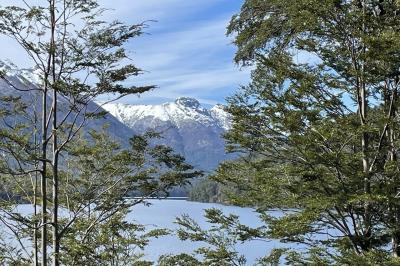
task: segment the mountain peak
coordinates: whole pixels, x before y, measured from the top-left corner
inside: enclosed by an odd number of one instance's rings
[[[156,105],[134,105],[114,103],[108,103],[102,107],[122,122],[133,128],[137,122],[146,119],[150,121],[168,121],[177,127],[179,127],[189,122],[192,122],[225,130],[229,130],[231,126],[231,118],[229,114],[225,112],[223,105],[215,105],[212,109],[203,108],[197,99],[186,97],[181,97],[172,102]]]
[[[185,107],[192,108],[196,109],[200,107],[200,104],[198,100],[193,98],[187,97],[180,97],[175,100],[175,102],[176,104],[181,105]]]
[[[0,70],[6,72],[3,74],[6,74],[8,76],[14,76],[18,75],[20,71],[19,70],[17,66],[9,60],[0,60]]]
[[[181,97],[174,101],[161,104],[145,105],[135,105],[112,103],[104,104],[103,108],[138,134],[145,132],[150,129],[162,133],[163,138],[157,141],[157,143],[166,144],[173,147],[175,151],[187,158],[189,163],[204,170],[214,170],[218,163],[230,157],[225,154],[225,143],[221,136],[225,131],[231,129],[231,118],[229,114],[224,111],[223,105],[217,105],[210,109],[201,106],[198,100],[186,97]]]

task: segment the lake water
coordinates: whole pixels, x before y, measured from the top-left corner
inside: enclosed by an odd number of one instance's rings
[[[250,208],[245,208],[216,204],[192,202],[183,200],[148,200],[152,205],[148,207],[141,205],[134,206],[131,213],[128,216],[128,220],[134,220],[141,224],[151,227],[160,227],[174,230],[178,227],[174,222],[177,217],[187,214],[196,221],[204,228],[209,228],[210,226],[203,217],[205,209],[212,208],[216,208],[220,209],[226,214],[234,214],[240,217],[241,223],[256,227],[262,224],[256,212]],[[199,246],[199,243],[195,243],[188,241],[183,242],[173,235],[152,240],[144,252],[147,259],[156,260],[160,255],[169,254],[189,253]],[[248,261],[248,265],[252,265],[257,258],[264,256],[272,249],[276,247],[282,247],[284,244],[274,241],[267,242],[256,240],[242,244],[239,244],[236,248],[239,253],[245,255]]]
[[[251,208],[245,208],[216,204],[192,202],[184,200],[173,200],[165,199],[163,200],[151,199],[146,201],[152,205],[146,206],[142,204],[134,206],[128,215],[126,220],[145,225],[148,229],[161,228],[166,228],[175,231],[178,227],[174,222],[176,218],[186,214],[196,221],[204,230],[211,227],[207,222],[203,215],[205,209],[213,208],[217,208],[221,210],[226,214],[234,214],[239,216],[241,223],[251,227],[256,227],[262,225],[257,213]],[[181,241],[173,234],[156,239],[152,239],[143,252],[145,255],[145,259],[155,261],[162,255],[171,254],[190,253],[194,250],[202,245],[201,243],[196,243],[188,241]],[[285,244],[283,244],[276,240],[268,241],[256,240],[240,244],[235,247],[238,252],[246,257],[247,261],[247,265],[253,265],[257,258],[267,255],[273,248],[284,247],[289,247]],[[32,205],[19,205],[14,211],[24,214],[32,213]],[[295,247],[292,243],[291,247]]]

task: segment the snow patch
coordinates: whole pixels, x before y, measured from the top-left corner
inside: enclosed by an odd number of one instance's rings
[[[163,121],[170,121],[178,127],[187,121],[194,121],[209,126],[216,126],[228,131],[231,127],[230,116],[224,109],[223,105],[218,104],[209,110],[201,106],[201,105],[197,100],[192,98],[183,97],[176,100],[175,101],[158,105],[133,105],[118,103],[108,103],[101,106],[112,115],[122,122],[132,128],[135,126],[135,123],[144,118],[157,119]]]
[[[5,75],[9,77],[14,77],[18,79],[20,81],[25,84],[32,84],[37,85],[41,84],[41,70],[37,68],[30,68],[24,69],[18,68],[15,64],[8,60],[3,60],[5,61],[0,61],[0,71],[4,72]]]

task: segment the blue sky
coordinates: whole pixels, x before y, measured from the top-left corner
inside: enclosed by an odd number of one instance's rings
[[[231,44],[232,38],[225,37],[226,27],[232,15],[238,12],[243,1],[238,0],[136,0],[102,0],[104,6],[115,9],[108,14],[128,23],[136,23],[147,20],[149,26],[146,30],[146,34],[133,41],[129,46],[129,50],[133,51],[132,57],[136,65],[145,70],[145,74],[134,80],[132,84],[151,84],[158,85],[157,89],[140,97],[127,97],[123,101],[129,103],[158,103],[173,100],[180,96],[194,97],[207,104],[214,104],[218,102],[224,102],[225,97],[231,95],[240,85],[248,83],[249,75],[249,70],[240,70],[233,62],[235,47]],[[154,19],[158,22],[150,22]]]
[[[172,101],[178,97],[193,97],[205,104],[223,103],[225,98],[230,95],[241,85],[248,83],[250,75],[248,68],[240,70],[234,63],[233,58],[236,49],[231,43],[233,38],[225,36],[226,28],[231,17],[240,10],[243,0],[98,0],[103,7],[112,9],[106,12],[106,20],[120,20],[126,23],[133,24],[147,21],[148,27],[145,34],[133,40],[127,47],[130,52],[130,56],[138,67],[145,70],[144,74],[128,82],[133,85],[156,85],[158,88],[139,97],[133,96],[126,97],[119,101],[135,104],[153,104]],[[3,49],[0,49],[0,59],[9,59],[14,62],[20,67],[26,67],[26,57],[21,49],[10,40],[0,37]],[[1,5],[17,4],[22,0],[1,0]],[[38,3],[37,0],[32,0],[27,2]]]

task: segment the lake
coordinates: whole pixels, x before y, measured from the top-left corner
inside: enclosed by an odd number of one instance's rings
[[[203,216],[205,209],[213,208],[217,208],[221,210],[226,214],[234,214],[240,217],[241,223],[251,227],[261,226],[262,224],[255,210],[251,208],[244,208],[232,206],[227,206],[219,204],[191,202],[186,200],[156,199],[150,199],[145,202],[151,203],[149,207],[141,204],[132,207],[131,211],[127,216],[127,220],[133,222],[144,225],[149,229],[162,228],[173,230],[179,228],[174,222],[176,218],[186,214],[196,221],[204,229],[210,228],[210,224],[208,224]],[[152,239],[143,252],[145,255],[145,259],[155,261],[162,255],[171,254],[190,253],[195,249],[201,246],[201,243],[186,241],[181,241],[173,234],[156,239]],[[236,250],[247,259],[247,265],[253,265],[257,258],[267,255],[274,248],[289,246],[276,240],[268,241],[255,240],[236,245]],[[18,205],[14,211],[24,214],[32,213],[32,205]],[[300,247],[296,245],[291,244],[291,247]]]
[[[176,229],[177,225],[173,223],[177,217],[187,214],[196,221],[204,228],[210,227],[203,216],[205,209],[212,208],[216,208],[220,209],[226,214],[234,214],[240,217],[240,221],[244,224],[255,227],[263,225],[254,209],[228,206],[217,204],[192,202],[183,200],[159,200],[153,199],[148,201],[153,205],[147,207],[143,205],[137,205],[132,208],[132,212],[128,216],[128,220],[133,220],[150,227],[150,228],[159,227],[171,229]],[[149,245],[145,250],[146,259],[155,260],[161,255],[166,254],[170,254],[189,253],[199,246],[199,243],[195,243],[188,241],[182,242],[175,236],[168,236],[152,240]],[[285,245],[276,241],[272,241],[268,242],[256,240],[247,243],[241,244],[236,247],[239,253],[245,255],[248,261],[247,265],[251,265],[255,262],[256,258],[264,256],[272,249],[278,247],[282,247]]]

